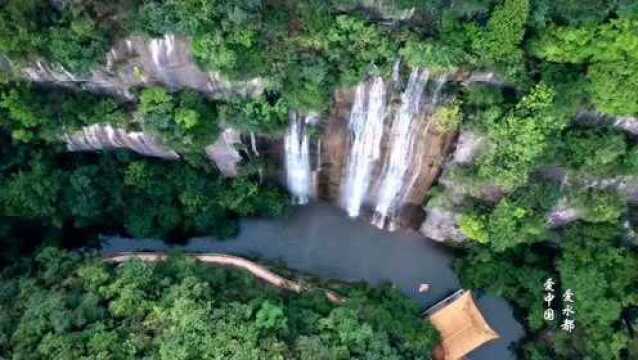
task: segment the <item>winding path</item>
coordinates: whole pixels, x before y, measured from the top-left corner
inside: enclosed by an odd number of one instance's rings
[[[212,253],[214,254],[187,254],[185,255],[207,264],[226,266],[241,269],[249,272],[258,278],[276,287],[297,293],[314,290],[314,288],[306,286],[292,280],[287,279],[269,270],[263,266],[248,260],[244,258],[230,255]],[[121,252],[109,254],[104,256],[104,261],[111,263],[122,263],[130,260],[137,259],[146,262],[156,262],[168,260],[168,254],[161,252]],[[322,289],[327,299],[334,304],[343,304],[346,299],[330,290]]]

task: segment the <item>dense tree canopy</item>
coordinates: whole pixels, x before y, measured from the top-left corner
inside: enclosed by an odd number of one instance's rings
[[[638,115],[638,103],[634,95],[638,89],[638,84],[636,80],[638,73],[638,20],[630,18],[622,18],[598,25],[590,25],[579,27],[553,27],[544,32],[538,40],[532,43],[532,51],[538,56],[549,61],[565,63],[583,64],[587,66],[587,75],[590,80],[589,93],[595,106],[601,111],[616,115]]]
[[[181,153],[198,152],[215,141],[219,132],[218,129],[216,109],[212,104],[194,91],[183,91],[176,95],[172,95],[162,88],[149,88],[143,90],[140,96],[139,112],[141,128],[151,134],[156,134],[171,148]]]
[[[402,70],[420,68],[454,79],[450,91],[458,98],[433,112],[436,130],[452,135],[457,129],[474,131],[484,142],[474,163],[450,167],[446,175],[455,188],[448,205],[459,214],[459,231],[471,241],[461,246],[457,268],[466,287],[491,291],[515,303],[529,333],[518,354],[525,359],[638,359],[638,261],[632,227],[636,219],[632,186],[638,178],[638,151],[636,139],[612,127],[614,116],[638,116],[638,4],[630,0],[470,0],[466,1],[364,0],[192,0],[94,1],[5,0],[0,3],[0,227],[1,262],[18,262],[3,274],[0,285],[0,356],[19,358],[196,358],[215,349],[213,357],[262,358],[420,358],[428,355],[437,338],[430,326],[417,320],[415,307],[390,289],[352,289],[346,306],[334,307],[317,295],[284,296],[234,272],[201,268],[182,259],[155,266],[135,262],[114,268],[89,257],[52,249],[41,251],[34,262],[16,255],[32,253],[42,242],[87,244],[84,235],[101,232],[182,240],[196,234],[235,235],[239,217],[283,215],[287,199],[257,161],[249,164],[237,179],[223,179],[203,157],[205,147],[216,141],[222,126],[276,138],[284,132],[290,111],[330,114],[335,89],[351,87],[369,76],[388,76],[398,60]],[[266,90],[258,97],[210,98],[188,89],[166,89],[145,81],[128,100],[85,91],[82,83],[91,70],[104,69],[109,49],[127,36],[159,37],[170,33],[189,39],[194,59],[201,68],[233,83],[256,78]],[[95,123],[132,131],[143,131],[179,153],[184,162],[152,161],[124,151],[94,154],[68,154],[62,147],[63,136]],[[573,289],[577,294],[576,333],[567,334],[542,318],[542,283],[548,276],[557,279],[560,290]],[[75,80],[61,84],[26,83],[23,68],[42,64]],[[574,121],[580,110],[604,114],[595,125]],[[570,225],[552,223],[551,213],[564,211],[574,217]],[[475,71],[493,74],[484,85],[467,81]]]
[[[500,117],[497,111],[489,112],[484,121],[486,122],[483,126],[488,129],[488,135],[496,145],[479,160],[479,177],[486,179],[494,179],[498,185],[506,189],[513,189],[525,183],[529,174],[538,162],[547,147],[552,136],[564,127],[567,120],[555,111],[553,105],[555,94],[552,89],[541,84],[536,87],[525,97],[506,115]]]
[[[390,287],[372,289],[361,286],[342,289],[349,300],[343,305],[330,304],[321,292],[286,294],[257,282],[252,276],[241,271],[206,267],[181,256],[161,264],[150,264],[134,261],[118,266],[106,265],[96,258],[47,248],[37,254],[34,262],[7,269],[0,277],[0,353],[15,358],[46,359],[75,359],[83,357],[120,358],[196,359],[247,358],[323,358],[338,359],[361,358],[421,358],[430,354],[438,340],[438,334],[433,327],[418,317],[418,306]]]
[[[282,192],[259,183],[255,179],[243,177],[235,180],[225,180],[211,169],[198,169],[184,162],[173,162],[140,158],[129,153],[81,154],[52,154],[18,146],[11,149],[1,159],[6,164],[0,177],[0,186],[7,191],[0,192],[0,210],[3,215],[23,218],[59,227],[69,223],[79,229],[93,226],[125,230],[128,234],[138,237],[179,237],[189,234],[203,234],[214,233],[224,238],[237,232],[236,221],[238,216],[265,215],[282,215],[287,199]],[[19,161],[9,160],[18,156],[27,156]]]

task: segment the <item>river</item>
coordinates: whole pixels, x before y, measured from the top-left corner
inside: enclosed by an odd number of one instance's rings
[[[120,238],[107,238],[102,247],[104,252],[182,249],[187,252],[220,252],[259,258],[269,261],[282,261],[291,269],[320,276],[325,279],[335,279],[343,281],[365,281],[373,285],[385,282],[390,282],[425,308],[437,302],[460,287],[459,281],[451,266],[453,255],[444,247],[412,231],[401,231],[389,232],[380,230],[360,219],[348,218],[344,212],[328,204],[315,203],[295,208],[288,218],[270,220],[260,219],[246,219],[241,222],[241,232],[237,238],[218,242],[211,238],[196,238],[183,245],[171,245],[155,240],[135,240]],[[489,324],[500,334],[501,338],[482,347],[470,354],[469,359],[476,360],[516,359],[507,346],[524,336],[524,329],[515,319],[508,303],[497,297],[474,294],[480,307]],[[430,290],[424,294],[417,291],[420,283],[430,283]]]

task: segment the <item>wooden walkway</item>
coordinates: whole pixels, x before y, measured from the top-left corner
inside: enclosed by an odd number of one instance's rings
[[[185,255],[207,264],[231,267],[244,270],[249,272],[256,277],[276,287],[297,293],[314,290],[295,281],[287,279],[269,270],[263,266],[244,258],[230,255],[213,253],[211,254],[187,254]],[[167,260],[168,256],[166,253],[158,252],[121,252],[119,253],[114,253],[104,256],[104,261],[111,263],[120,263],[135,259],[147,262],[157,262]],[[346,299],[330,290],[322,289],[328,300],[334,304],[343,304]]]

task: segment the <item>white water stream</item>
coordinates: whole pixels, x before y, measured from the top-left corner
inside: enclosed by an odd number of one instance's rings
[[[389,212],[394,211],[398,205],[397,201],[415,156],[414,149],[415,142],[420,138],[420,128],[416,122],[423,121],[420,115],[424,90],[429,78],[429,71],[417,69],[410,74],[407,87],[401,96],[401,105],[393,120],[390,137],[390,153],[381,173],[381,184],[377,198],[377,203],[372,222],[377,226],[383,228],[384,224]]]
[[[375,163],[379,160],[381,153],[380,145],[383,133],[386,110],[386,91],[384,82],[381,77],[376,77],[370,81],[360,84],[356,89],[355,97],[349,120],[348,128],[351,136],[351,148],[349,152],[342,185],[340,199],[343,206],[351,218],[359,215],[361,206],[371,182],[370,175]]]
[[[291,112],[289,127],[284,140],[285,150],[286,181],[288,189],[292,195],[294,204],[306,204],[314,195],[315,190],[314,177],[312,173],[310,161],[310,142],[307,130],[306,117],[297,116],[296,112]]]

